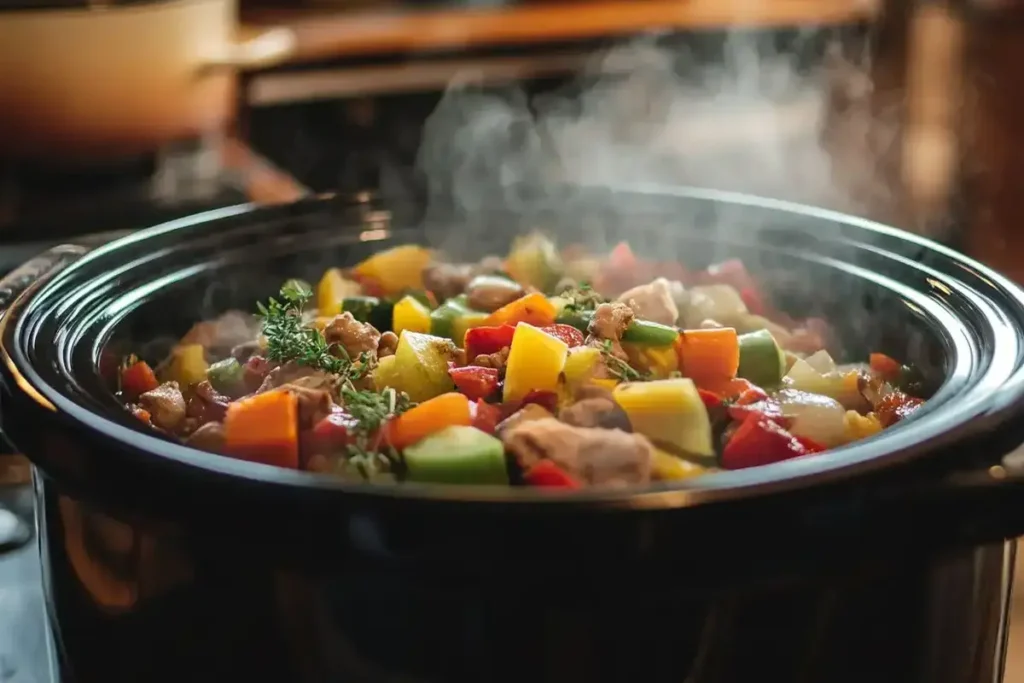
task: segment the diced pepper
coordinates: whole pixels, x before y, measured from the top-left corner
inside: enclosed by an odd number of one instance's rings
[[[739,377],[747,379],[760,386],[769,387],[774,387],[780,384],[785,373],[786,365],[785,355],[772,335],[766,328],[738,336],[739,350],[739,363],[737,373]]]
[[[472,400],[487,399],[496,393],[499,385],[499,372],[497,368],[474,366],[466,366],[462,367],[453,367],[449,369],[449,374],[458,390]]]
[[[396,355],[391,355],[379,359],[376,367],[373,372],[373,377],[374,385],[377,391],[382,391],[388,387],[396,387],[398,380],[396,361]]]
[[[636,369],[646,371],[655,379],[666,379],[679,370],[679,362],[676,349],[672,346],[640,346],[632,344],[623,344],[624,349],[629,357],[629,364]]]
[[[826,447],[820,444],[808,437],[800,435],[793,435],[796,440],[805,448],[808,454],[818,453],[827,450]]]
[[[703,389],[698,389],[698,393],[708,411],[722,406],[723,402],[717,394]]]
[[[437,307],[438,303],[432,292],[426,290],[406,289],[400,298],[411,297],[420,303],[429,310]]]
[[[477,400],[472,406],[472,426],[488,434],[495,434],[497,424],[502,420],[502,412],[499,407],[481,400]]]
[[[655,480],[666,481],[684,480],[707,473],[708,469],[702,466],[671,454],[661,449],[655,448],[652,460],[651,474]]]
[[[343,300],[341,308],[342,312],[349,312],[357,321],[370,324],[379,330],[387,330],[392,324],[394,303],[388,300],[367,296],[347,297]]]
[[[569,351],[563,370],[566,384],[571,388],[577,388],[592,377],[598,365],[601,361],[601,350],[593,347],[580,347]]]
[[[259,463],[294,469],[298,467],[298,411],[297,398],[288,391],[269,391],[230,403],[223,423],[226,453],[237,458]]]
[[[510,347],[515,330],[514,325],[502,325],[500,326],[481,326],[467,330],[464,341],[467,362],[472,362],[479,355],[498,353],[501,349]]]
[[[533,292],[507,304],[492,313],[487,320],[487,326],[515,325],[521,321],[539,327],[551,325],[555,322],[556,310],[554,306],[542,292]]]
[[[564,308],[556,314],[555,323],[570,326],[585,334],[588,330],[593,315],[592,311],[565,310]]]
[[[422,402],[439,395],[454,390],[454,384],[448,374],[448,363],[455,349],[451,341],[435,336],[405,331],[400,336],[393,363],[392,387],[409,395],[410,399],[416,402]]]
[[[467,426],[449,426],[404,449],[404,457],[408,480],[415,482],[456,484],[508,485],[509,481],[503,444],[500,440],[473,427]]]
[[[731,469],[740,469],[774,463],[810,454],[808,448],[791,434],[772,420],[761,415],[754,414],[745,418],[726,444],[721,459],[722,468]]]
[[[461,393],[451,392],[434,397],[412,408],[389,422],[387,426],[387,442],[399,450],[404,449],[432,434],[452,425],[470,426],[472,421],[469,399]]]
[[[396,303],[392,311],[392,331],[396,334],[400,334],[404,331],[420,333],[429,333],[431,326],[430,309],[417,299],[410,295],[407,295]]]
[[[396,295],[408,289],[423,290],[422,272],[429,263],[432,255],[429,249],[415,245],[401,245],[377,253],[356,266],[355,271],[359,276],[372,278],[377,281],[388,295]]]
[[[513,279],[522,284],[530,285],[541,291],[548,291],[556,285],[564,269],[559,253],[554,244],[546,237],[538,233],[534,233],[516,239],[506,260],[506,269]]]
[[[871,369],[889,382],[897,380],[901,375],[904,367],[896,360],[882,353],[872,353],[869,357],[869,364]]]
[[[736,330],[732,328],[717,328],[715,329],[699,329],[682,331],[676,344],[680,367],[684,375],[692,378],[698,386],[708,386],[730,380],[736,376],[740,360],[740,348]]]
[[[656,443],[665,444],[675,449],[694,456],[713,457],[712,429],[707,410],[693,381],[687,377],[646,382],[626,383],[616,386],[613,392],[614,399],[626,413],[635,431],[644,435]]]
[[[450,339],[458,344],[462,344],[468,329],[485,325],[489,314],[467,308],[465,294],[445,302],[430,314],[431,324],[431,334]]]
[[[674,327],[644,320],[634,320],[626,329],[622,336],[622,341],[637,345],[658,346],[673,346],[679,336],[679,331]]]
[[[565,365],[568,347],[564,341],[554,337],[527,323],[520,323],[515,330],[506,367],[503,400],[507,402],[522,400],[530,391],[557,391],[559,377]]]
[[[133,400],[142,394],[157,388],[159,384],[155,374],[149,365],[144,361],[137,361],[122,369],[120,377],[122,391],[127,399]]]
[[[584,342],[584,335],[577,329],[569,325],[559,324],[554,324],[540,328],[545,332],[565,342],[570,349],[577,347],[582,346]]]
[[[226,395],[235,395],[240,389],[244,382],[245,370],[235,357],[228,357],[209,366],[206,375],[212,387],[219,392]]]
[[[522,400],[519,405],[520,408],[531,403],[538,405],[553,413],[557,412],[558,402],[558,394],[551,391],[530,391]]]
[[[359,283],[345,278],[340,269],[333,268],[326,271],[321,278],[317,288],[317,308],[320,315],[325,317],[331,318],[341,312],[342,301],[347,297],[361,295],[364,288]]]
[[[175,347],[171,355],[171,359],[166,370],[166,380],[171,381],[177,381],[182,388],[194,385],[206,379],[208,365],[205,359],[205,351],[203,346],[199,344],[187,344]]]
[[[782,408],[778,401],[772,399],[759,389],[755,388],[742,393],[728,408],[728,412],[732,419],[741,421],[754,414],[774,419],[780,418],[784,415]]]
[[[894,390],[885,396],[874,410],[882,427],[888,427],[900,421],[909,417],[925,403],[921,399],[909,396],[898,390]]]
[[[565,472],[552,461],[544,459],[538,462],[525,473],[523,478],[527,485],[536,487],[575,489],[579,488],[578,482]]]

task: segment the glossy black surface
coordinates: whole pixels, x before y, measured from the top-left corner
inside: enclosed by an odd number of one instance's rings
[[[760,677],[799,681],[991,681],[1000,670],[1010,556],[1003,539],[1024,532],[1024,488],[1004,455],[1024,440],[1020,410],[1023,295],[1002,278],[942,248],[876,225],[763,201],[696,191],[672,193],[577,191],[555,197],[522,196],[517,211],[473,213],[327,201],[256,211],[243,206],[142,233],[93,252],[34,289],[8,312],[0,336],[4,432],[39,466],[40,531],[50,605],[76,681],[277,680],[300,681],[748,681]],[[602,248],[626,235],[636,248],[700,265],[727,255],[740,256],[791,311],[831,318],[852,358],[878,348],[918,364],[937,393],[921,416],[877,438],[818,457],[639,491],[585,494],[567,500],[528,491],[403,487],[371,488],[209,456],[147,434],[109,395],[109,373],[127,347],[182,334],[196,317],[272,294],[285,276],[316,277],[327,264],[350,263],[389,243],[418,239],[456,251],[501,251],[515,231],[542,224]],[[159,342],[143,351],[159,356]]]

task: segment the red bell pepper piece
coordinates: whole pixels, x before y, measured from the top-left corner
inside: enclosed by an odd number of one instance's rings
[[[577,489],[579,485],[575,480],[551,460],[541,460],[525,473],[524,480],[528,485],[538,487]]]
[[[502,325],[498,326],[486,326],[471,328],[466,332],[465,343],[466,359],[471,362],[479,355],[496,353],[511,345],[515,329],[514,325]]]
[[[478,399],[475,403],[470,406],[472,421],[472,426],[491,435],[495,433],[497,424],[503,419],[502,410],[497,406]]]
[[[742,397],[733,404],[729,406],[728,411],[730,417],[735,420],[740,421],[744,421],[751,415],[757,415],[765,417],[777,422],[783,417],[783,412],[781,406],[778,402],[768,398],[750,401],[745,403],[741,402]]]
[[[807,450],[809,454],[818,453],[827,450],[826,447],[807,437],[798,435],[794,435],[794,438]]]
[[[729,400],[738,398],[748,392],[760,392],[762,399],[768,396],[762,389],[745,379],[739,378],[734,378],[725,381],[717,382],[710,384],[703,384],[699,387],[717,395],[724,400]]]
[[[584,337],[581,331],[572,326],[563,324],[557,324],[539,328],[544,332],[563,341],[571,348],[582,346],[584,342]]]
[[[898,390],[894,390],[885,396],[874,409],[882,427],[888,427],[910,416],[924,404],[923,400],[908,395]]]
[[[469,366],[449,368],[449,375],[457,388],[471,400],[485,399],[493,395],[497,390],[499,383],[499,372],[497,368],[492,368],[469,365]]]
[[[132,399],[136,398],[142,394],[157,388],[159,384],[154,372],[145,361],[137,361],[121,370],[121,389],[128,398]]]
[[[555,392],[547,391],[530,391],[522,400],[517,408],[517,410],[530,403],[535,403],[553,413],[557,412],[558,396]]]
[[[331,450],[348,445],[351,436],[358,426],[358,419],[346,412],[339,406],[332,406],[332,412],[315,424],[309,436],[309,446],[315,450]]]
[[[713,392],[702,389],[698,389],[699,394],[706,408],[709,410],[723,406],[723,401],[719,396]]]
[[[782,427],[763,415],[753,414],[746,417],[726,444],[722,454],[721,463],[724,469],[740,469],[774,463],[816,452],[811,450],[803,443]]]

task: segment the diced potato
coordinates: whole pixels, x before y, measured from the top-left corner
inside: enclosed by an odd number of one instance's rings
[[[373,374],[373,379],[376,390],[381,391],[388,387],[396,388],[397,383],[396,356],[392,355],[379,359]]]
[[[354,270],[359,276],[371,278],[381,285],[387,294],[397,294],[408,289],[417,290],[423,289],[422,272],[432,259],[431,251],[419,245],[402,245],[375,254],[358,265]]]
[[[414,297],[407,295],[395,304],[392,313],[392,328],[395,334],[400,334],[404,331],[423,333],[429,333],[431,324],[430,315],[430,310]]]
[[[643,382],[620,383],[613,391],[614,398],[627,414],[635,431],[644,435],[656,443],[664,444],[679,451],[701,457],[710,457],[714,455],[711,424],[705,406],[693,381],[687,377]]]
[[[566,343],[526,323],[520,323],[516,328],[513,338],[506,368],[503,397],[505,401],[521,400],[531,391],[557,391],[559,378],[564,369],[568,347]]]
[[[203,346],[199,344],[184,344],[174,348],[169,362],[161,377],[162,381],[176,381],[183,388],[196,384],[206,379],[208,364],[205,359],[205,351]]]
[[[599,349],[592,347],[577,347],[570,351],[566,360],[563,371],[566,384],[571,387],[577,387],[591,378],[600,362],[601,354]]]
[[[414,402],[421,402],[446,392],[454,390],[455,386],[448,373],[448,363],[454,351],[454,344],[449,340],[426,334],[405,331],[400,336],[393,363],[395,374],[393,388],[406,392]]]
[[[707,468],[669,453],[661,449],[655,448],[652,460],[652,477],[656,480],[667,481],[687,479],[705,474],[709,471]]]
[[[344,278],[340,269],[333,268],[326,271],[318,284],[317,291],[317,307],[320,317],[332,318],[341,312],[342,302],[346,297],[356,296],[360,295],[362,291],[359,283]]]

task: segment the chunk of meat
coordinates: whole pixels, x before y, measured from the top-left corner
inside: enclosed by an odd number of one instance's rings
[[[459,264],[432,262],[425,267],[422,273],[422,277],[425,288],[433,292],[439,301],[460,295],[464,292],[469,282],[474,275],[472,267],[468,264]]]
[[[496,353],[490,354],[478,354],[471,364],[482,367],[503,370],[507,364],[508,357],[510,352],[510,347],[504,347]]]
[[[185,442],[188,446],[202,450],[215,453],[224,453],[225,438],[224,431],[222,424],[218,422],[207,422],[194,431]]]
[[[300,429],[310,429],[322,419],[330,414],[333,402],[330,392],[326,389],[307,386],[301,379],[295,382],[283,385],[280,390],[289,392],[296,397],[298,405],[298,416]],[[308,381],[313,378],[302,378]]]
[[[182,339],[180,344],[197,344],[201,345],[214,356],[219,357],[226,355],[235,347],[250,342],[258,337],[261,325],[258,317],[239,311],[234,310],[226,312],[214,319],[196,323]]]
[[[223,420],[226,414],[228,405],[231,401],[230,397],[217,392],[207,379],[195,385],[187,404],[187,416],[195,419],[198,426],[213,421],[219,422]]]
[[[305,386],[315,388],[326,388],[333,385],[334,377],[326,372],[291,361],[272,369],[268,372],[255,393],[261,393],[281,387],[287,384],[299,382],[301,380]]]
[[[138,405],[150,414],[152,424],[168,432],[173,432],[181,426],[186,416],[186,403],[178,384],[175,380],[161,384],[157,388],[139,395]]]
[[[625,304],[616,302],[600,304],[596,309],[588,328],[589,336],[587,340],[588,345],[603,346],[604,341],[610,341],[612,344],[611,353],[622,360],[629,360],[621,345],[622,335],[634,319],[634,314],[631,308]]]
[[[582,397],[559,412],[559,419],[564,423],[578,427],[598,427],[608,429],[617,429],[626,432],[632,432],[632,426],[626,413],[610,395],[611,394]]]
[[[629,306],[637,318],[666,325],[675,325],[680,312],[673,297],[672,286],[666,278],[658,278],[649,283],[632,288],[620,295],[618,301]]]
[[[533,420],[537,420],[549,418],[553,418],[555,416],[544,407],[535,403],[529,403],[499,422],[494,431],[499,435],[521,423]]]
[[[648,483],[651,477],[653,446],[644,436],[611,429],[576,427],[552,418],[521,422],[503,433],[502,438],[507,450],[512,453],[520,467],[525,471],[541,460],[549,459],[579,481],[595,486],[618,487]]]
[[[337,344],[343,348],[350,359],[355,360],[365,353],[375,359],[377,350],[382,335],[373,325],[357,321],[350,312],[345,312],[334,317],[327,325],[323,332],[328,343]]]
[[[474,310],[492,312],[524,296],[525,290],[515,282],[496,277],[480,278],[471,281],[466,292],[468,306]]]
[[[394,355],[396,352],[399,339],[397,335],[391,331],[386,331],[381,334],[377,349],[377,357],[382,358]]]
[[[728,285],[720,284],[712,284],[693,287],[689,291],[689,296],[687,304],[680,312],[681,323],[683,327],[691,329],[698,327],[703,321],[710,319],[718,321],[726,326],[740,327],[739,323],[750,315],[742,298],[736,289]]]

